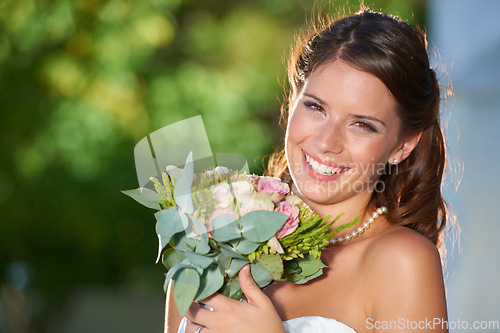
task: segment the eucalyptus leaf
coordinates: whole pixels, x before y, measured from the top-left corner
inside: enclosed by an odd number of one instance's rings
[[[163,253],[162,262],[165,267],[169,270],[174,266],[179,263],[181,262],[181,260],[177,252],[172,248],[170,248]]]
[[[204,270],[201,276],[200,286],[196,295],[195,300],[202,300],[212,295],[216,292],[222,287],[224,282],[224,278],[218,269],[217,265],[213,264]]]
[[[203,270],[204,270],[202,267],[195,264],[190,261],[187,257],[187,253],[186,252],[186,257],[181,262],[181,264],[186,265],[191,268],[197,271],[200,276],[203,274]]]
[[[243,260],[244,259],[231,258],[231,260],[229,266],[226,270],[226,272],[229,277],[233,277],[236,276],[243,266],[251,262],[247,259]]]
[[[124,194],[130,197],[139,203],[149,208],[159,210],[161,209],[160,200],[157,193],[149,188],[141,187],[136,189],[130,190],[126,190],[120,191]]]
[[[301,269],[302,269],[301,274],[302,276],[306,277],[317,273],[317,271],[323,268],[328,267],[318,258],[314,258],[311,256],[304,256],[306,257],[298,262],[298,263]]]
[[[196,271],[197,271],[199,275],[203,274],[203,267],[201,267],[192,263],[187,257],[187,254],[183,261],[181,261],[181,264],[186,265],[190,267]]]
[[[189,216],[190,223],[193,229],[193,233],[196,240],[196,245],[195,249],[197,253],[205,254],[209,252],[210,250],[208,233],[206,228],[204,224],[196,217]]]
[[[230,214],[223,214],[213,219],[212,224],[212,235],[217,242],[223,242],[232,240],[240,238],[241,234],[237,219],[234,215]]]
[[[263,288],[270,284],[273,280],[272,276],[269,273],[264,267],[263,265],[258,262],[250,264],[250,266],[251,274],[253,278],[257,285],[261,288]]]
[[[299,280],[293,282],[296,284],[303,284],[322,275],[323,274],[323,270],[321,269],[320,268],[317,272],[312,275],[306,276]]]
[[[239,253],[231,246],[229,244],[221,243],[220,246],[221,252],[225,255],[232,258],[236,258],[244,260],[248,259],[242,255]]]
[[[247,255],[255,251],[260,245],[260,243],[253,242],[244,238],[242,238],[236,241],[233,241],[234,245],[233,246],[236,250],[238,252],[244,255]]]
[[[163,248],[169,243],[173,235],[184,231],[185,227],[180,215],[183,214],[175,207],[166,210],[162,210],[156,213],[155,216],[157,220],[156,227],[156,232],[158,236],[159,240],[159,247],[158,254],[156,262],[160,259]]]
[[[288,216],[282,213],[259,210],[257,211],[253,211],[246,214],[241,217],[240,222],[241,230],[243,237],[253,242],[265,242],[275,235],[278,230],[280,230],[288,218]]]
[[[173,293],[176,304],[180,314],[183,316],[193,301],[197,293],[200,286],[200,276],[196,270],[192,268],[182,268],[176,272],[173,278],[174,280]]]
[[[194,265],[200,266],[204,269],[205,269],[214,262],[214,257],[210,257],[206,256],[193,252],[188,251],[190,252],[186,252],[187,256],[187,260]]]
[[[194,251],[196,246],[196,239],[187,237],[186,233],[185,232],[183,233],[178,233],[173,236],[171,240],[171,245],[178,251]]]
[[[182,172],[183,170],[173,165],[168,165],[166,168],[166,170],[169,176],[175,179],[175,182],[179,179],[182,174]]]
[[[203,236],[202,238],[196,240],[195,243],[195,250],[197,253],[204,254],[208,253],[210,251],[210,247],[208,242],[208,238],[206,241]]]
[[[217,263],[220,271],[221,275],[225,276],[223,277],[227,276],[227,271],[226,271],[230,264],[231,260],[231,258],[221,253],[218,257]]]
[[[183,263],[179,263],[175,265],[167,272],[165,284],[169,284],[168,283],[174,276],[177,271],[184,268],[191,268],[191,265]]]
[[[191,190],[193,179],[193,159],[192,152],[190,152],[187,158],[183,171],[181,175],[177,180],[174,189],[174,199],[176,203],[182,211],[188,214],[192,214],[194,210],[193,202],[191,195]]]
[[[235,278],[231,280],[228,284],[227,293],[226,297],[227,296],[234,299],[239,300],[242,298],[243,294],[241,287],[239,284],[239,280],[237,276]]]

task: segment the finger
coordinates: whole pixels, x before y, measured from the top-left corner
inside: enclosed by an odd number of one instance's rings
[[[196,302],[192,302],[190,306],[186,312],[184,316],[188,319],[188,321],[202,325],[206,325],[209,319],[209,316],[211,311],[208,309],[202,307]]]
[[[185,327],[185,333],[195,333],[201,326],[201,329],[197,332],[200,333],[208,333],[210,332],[208,328],[188,320]]]
[[[267,302],[268,298],[262,291],[256,283],[251,275],[250,269],[250,265],[245,265],[240,271],[238,277],[240,286],[247,299],[248,303],[253,304],[262,304],[262,302]]]
[[[201,301],[204,304],[210,307],[216,311],[218,310],[222,310],[236,306],[240,303],[239,302],[233,299],[223,295],[219,293],[216,293],[212,295]]]

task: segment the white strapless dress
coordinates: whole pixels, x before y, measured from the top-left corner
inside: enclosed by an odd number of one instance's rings
[[[356,333],[356,331],[350,327],[345,324],[334,319],[318,316],[306,316],[291,319],[284,322],[284,325],[288,333],[334,333]],[[186,320],[184,317],[180,325],[178,333],[185,333],[185,328]]]

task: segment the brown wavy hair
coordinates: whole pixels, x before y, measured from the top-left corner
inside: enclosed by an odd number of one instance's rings
[[[442,239],[442,231],[446,224],[447,214],[446,204],[441,193],[441,186],[446,160],[445,145],[439,119],[440,99],[440,89],[435,72],[430,66],[425,32],[393,16],[365,9],[355,14],[327,22],[320,22],[321,27],[314,28],[297,45],[289,60],[288,75],[290,90],[287,101],[282,106],[281,120],[286,123],[289,109],[299,94],[307,79],[316,68],[336,60],[347,62],[355,68],[373,75],[380,79],[390,91],[397,104],[396,112],[402,124],[400,138],[421,132],[421,139],[408,158],[397,165],[387,164],[385,170],[371,199],[371,204],[376,207],[385,206],[389,209],[387,218],[390,223],[405,226],[422,234],[439,246]],[[278,177],[287,182],[291,182],[283,146],[269,158],[267,174]]]

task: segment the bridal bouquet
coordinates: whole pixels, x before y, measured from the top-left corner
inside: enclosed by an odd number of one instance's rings
[[[320,259],[321,252],[335,233],[357,223],[357,219],[330,232],[331,226],[342,214],[330,221],[330,216],[321,218],[296,196],[290,193],[288,185],[275,178],[241,173],[220,166],[202,173],[193,173],[192,154],[189,154],[183,170],[173,166],[168,166],[160,179],[151,178],[156,192],[143,188],[122,192],[145,206],[158,210],[155,214],[159,248],[157,262],[161,259],[168,271],[164,287],[166,290],[169,280],[174,279],[173,294],[180,313],[184,314],[191,302],[201,300],[217,292],[236,299],[243,297],[237,275],[244,265],[249,264],[252,276],[261,289],[274,281],[285,280],[301,284],[321,275],[325,266]]]

